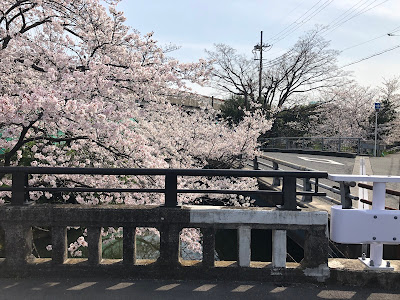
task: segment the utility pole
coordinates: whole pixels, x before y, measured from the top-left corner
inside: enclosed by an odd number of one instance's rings
[[[263,53],[264,49],[271,47],[271,45],[267,44],[263,44],[263,31],[261,31],[261,33],[260,44],[255,45],[253,51],[260,51],[260,56],[259,61],[260,59],[259,74],[259,91],[258,100],[261,101],[262,87],[262,69]],[[254,60],[259,60],[257,59],[256,59]]]

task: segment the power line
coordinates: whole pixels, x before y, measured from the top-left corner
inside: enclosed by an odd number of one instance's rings
[[[385,0],[379,3],[374,6],[370,7],[371,5],[377,1],[378,0],[375,0],[366,6],[364,9],[350,17],[346,19],[341,22],[334,24],[334,26],[333,27],[329,29],[329,27],[325,32],[325,36],[329,33],[335,30],[341,26],[345,23],[354,18],[368,11],[389,1],[390,0]]]
[[[364,58],[358,60],[353,62],[340,67],[340,68],[344,68],[348,66],[356,64],[369,59],[373,57],[378,56],[390,51],[394,50],[398,48],[400,48],[400,44],[395,46],[384,50],[373,54]]]
[[[302,21],[296,26],[286,33],[280,38],[274,43],[276,43],[282,40],[301,27],[309,21],[323,10],[335,0],[327,0],[318,8],[309,16],[304,20]]]
[[[343,52],[356,47],[366,44],[370,42],[374,41],[383,37],[386,37],[391,36],[389,35],[397,32],[400,31],[400,26],[399,26],[385,34],[379,36],[366,41],[360,43],[343,49],[339,52]]]
[[[289,29],[289,28],[295,24],[297,24],[297,20],[298,21],[310,11],[323,0],[320,0],[316,3],[309,9],[293,22],[286,27],[282,30],[273,36],[268,39],[268,41],[272,41],[274,40],[276,36],[278,36],[282,33]]]
[[[390,0],[385,0],[373,6],[371,6],[379,0],[360,0],[355,4],[329,23],[324,31],[325,35],[331,32],[350,20],[368,11],[389,1]],[[321,11],[327,7],[334,0],[327,0],[318,6],[322,0],[320,0],[316,3],[291,24],[272,37],[274,42],[276,43],[285,38],[310,20]],[[291,50],[264,64],[265,67],[272,67],[280,63],[285,57],[290,56]],[[342,68],[362,61],[398,48],[397,46],[372,55],[344,66]],[[341,52],[370,42],[388,35],[388,33],[353,46],[343,49]],[[400,26],[392,30],[390,33],[399,31]],[[296,22],[303,18],[302,22]],[[361,11],[356,11],[361,8]],[[278,36],[282,33],[282,36]]]
[[[331,21],[327,26],[328,27],[330,27],[336,23],[339,23],[341,19],[342,19],[349,14],[352,14],[352,11],[356,11],[356,9],[362,6],[372,0],[360,0],[348,9]],[[373,0],[374,2],[378,0]],[[358,4],[362,3],[361,4],[361,5]]]

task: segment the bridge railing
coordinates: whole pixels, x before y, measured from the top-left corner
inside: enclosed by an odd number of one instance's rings
[[[22,205],[29,200],[29,192],[37,191],[54,193],[61,192],[95,192],[99,193],[103,192],[128,193],[161,193],[165,195],[165,207],[178,207],[177,195],[186,193],[215,194],[237,194],[250,196],[256,194],[274,195],[282,197],[284,203],[282,208],[288,210],[296,210],[296,195],[321,195],[316,191],[296,192],[296,179],[299,178],[327,178],[328,174],[325,172],[311,171],[273,171],[251,170],[213,169],[127,169],[105,168],[74,168],[42,167],[1,167],[0,173],[7,174],[12,174],[12,187],[0,187],[0,191],[12,191],[11,205]],[[161,176],[165,176],[165,184],[164,188],[114,188],[82,187],[41,187],[29,186],[28,177],[33,174],[69,174],[92,175],[134,175]],[[178,189],[177,176],[202,176],[206,178],[219,177],[278,177],[283,179],[283,187],[282,191],[250,190],[238,190],[220,189],[216,190],[204,189]]]
[[[302,190],[302,192],[297,192],[298,195],[302,195],[302,202],[311,202],[313,196],[320,196],[324,197],[333,203],[340,204],[342,200],[338,200],[332,197],[326,195],[326,193],[322,194],[320,193],[320,189],[331,192],[335,194],[340,195],[341,199],[348,199],[345,201],[359,200],[357,196],[352,195],[350,192],[350,183],[342,183],[343,186],[337,187],[334,185],[331,186],[327,184],[322,183],[318,180],[321,178],[315,178],[313,181],[312,178],[306,178],[304,177],[301,184],[296,182],[296,186]],[[261,166],[275,170],[283,170],[278,166],[284,166],[288,168],[305,172],[309,171],[312,172],[316,170],[299,165],[264,155],[254,158],[252,166],[254,170],[261,170]],[[281,182],[279,177],[274,177],[272,183],[273,186],[280,186]],[[331,180],[328,178],[323,178],[329,181],[336,184],[336,182]],[[261,160],[269,161],[272,165],[264,162]],[[313,191],[315,195],[308,194]]]
[[[227,278],[258,279],[267,276],[277,276],[283,281],[293,279],[293,276],[311,276],[325,279],[329,273],[327,266],[328,256],[328,244],[327,231],[328,217],[326,212],[310,211],[286,210],[259,208],[248,208],[197,206],[177,206],[176,194],[186,192],[251,194],[257,191],[203,190],[182,190],[177,188],[176,176],[235,176],[240,177],[281,176],[289,190],[281,194],[287,203],[287,197],[295,197],[294,183],[297,177],[309,177],[324,178],[328,175],[323,172],[296,172],[227,170],[125,169],[94,169],[1,167],[1,173],[12,173],[12,187],[0,189],[12,192],[11,203],[0,206],[0,226],[4,230],[6,260],[0,263],[0,275],[5,276],[42,275],[46,273],[58,275],[88,274],[86,275],[123,274],[127,276],[153,276],[165,278],[185,278],[189,276],[198,279],[200,267],[207,278],[218,278],[224,273]],[[30,187],[27,179],[30,174],[145,175],[165,175],[165,189],[127,189]],[[166,198],[166,206],[137,206],[105,205],[91,206],[76,204],[41,204],[25,205],[30,191],[67,192],[152,192],[164,193]],[[236,272],[215,261],[215,233],[217,229],[236,229],[238,237],[238,251],[237,266],[241,271]],[[136,260],[136,231],[137,227],[146,227],[157,228],[160,233],[160,257],[155,263]],[[260,263],[254,265],[251,261],[251,229],[269,229],[273,231],[272,248],[272,262],[269,268],[260,267]],[[199,228],[202,234],[203,260],[192,264],[184,263],[179,255],[180,241],[180,233],[183,228]],[[123,260],[102,260],[101,227],[123,227]],[[286,268],[286,230],[305,230],[304,258],[300,268]],[[88,259],[68,259],[67,250],[67,230],[69,226],[87,228]],[[32,226],[46,227],[50,229],[52,242],[52,259],[39,259],[32,257]]]
[[[351,153],[359,155],[362,154],[373,154],[374,145],[374,141],[366,141],[358,137],[279,137],[275,138],[262,139],[260,149],[266,151],[273,149],[288,150],[300,150],[317,151],[343,153]],[[384,149],[384,145],[378,144],[377,147],[379,153]]]

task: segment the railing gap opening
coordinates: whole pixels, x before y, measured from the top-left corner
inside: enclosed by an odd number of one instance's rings
[[[136,227],[135,248],[135,253],[136,259],[145,260],[157,260],[160,256],[160,234],[159,230],[155,228],[145,227]]]
[[[215,244],[218,260],[223,261],[238,261],[238,246],[237,229],[218,229],[216,231]]]
[[[32,254],[37,258],[51,258],[52,254],[53,253],[49,250],[52,249],[47,247],[52,244],[52,232],[51,227],[39,226],[33,226],[32,229],[33,238],[32,241]]]
[[[179,257],[181,260],[192,261],[203,261],[203,241],[201,232],[200,228],[183,228],[180,233],[180,244],[179,242],[180,253]],[[189,246],[193,244],[193,247]]]

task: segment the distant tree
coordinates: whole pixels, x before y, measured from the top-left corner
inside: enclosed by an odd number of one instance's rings
[[[268,110],[273,107],[282,108],[288,100],[293,99],[295,95],[304,94],[308,92],[323,90],[341,85],[341,79],[347,74],[336,65],[339,52],[329,48],[329,42],[320,37],[318,29],[309,32],[298,40],[296,44],[285,54],[264,64],[261,87],[263,96],[263,107]],[[243,97],[247,109],[251,101],[256,102],[259,85],[259,66],[254,60],[240,54],[230,46],[222,44],[217,44],[213,51],[206,51],[209,59],[213,61],[214,67],[212,74],[212,82],[214,86],[230,94]]]
[[[378,89],[378,96],[376,101],[381,103],[381,108],[377,114],[378,132],[378,138],[388,143],[396,141],[400,141],[399,132],[399,113],[397,110],[400,105],[400,82],[398,78],[392,78],[394,79],[384,80],[383,86]],[[375,112],[372,112],[369,116],[368,121],[369,119],[368,136],[370,139],[374,138],[375,126]]]
[[[227,100],[222,104],[220,108],[222,117],[229,122],[230,125],[236,124],[240,123],[243,119],[245,115],[245,101],[243,97],[239,96],[233,96]]]
[[[345,76],[345,72],[339,69],[336,64],[339,51],[329,49],[329,42],[323,39],[319,34],[319,30],[314,30],[309,32],[298,40],[296,44],[286,53],[280,57],[266,64],[264,78],[265,83],[263,88],[264,100],[264,106],[270,107],[274,105],[279,108],[283,106],[287,101],[291,97],[297,94],[302,94],[313,91],[320,91],[329,88],[336,87],[341,85],[341,79]]]
[[[263,137],[267,138],[280,137],[300,137],[308,135],[311,127],[315,126],[314,124],[318,122],[317,113],[318,113],[317,109],[320,104],[314,103],[312,104],[308,104],[296,105],[283,109],[275,114],[273,124],[270,130],[264,133]]]
[[[335,87],[321,94],[320,101],[322,102],[317,111],[317,116],[320,121],[312,130],[312,134],[316,135],[336,137],[367,137],[368,117],[371,113],[373,109],[373,103],[375,102],[377,91],[369,87],[363,87],[354,82],[348,82],[340,87]]]
[[[205,50],[208,55],[208,59],[212,60],[214,64],[214,68],[212,72],[212,83],[217,88],[232,95],[243,97],[245,107],[249,107],[249,102],[255,100],[255,95],[258,89],[258,74],[257,67],[253,60],[247,58],[243,55],[238,54],[236,50],[229,46],[224,44],[215,44],[213,51]]]

